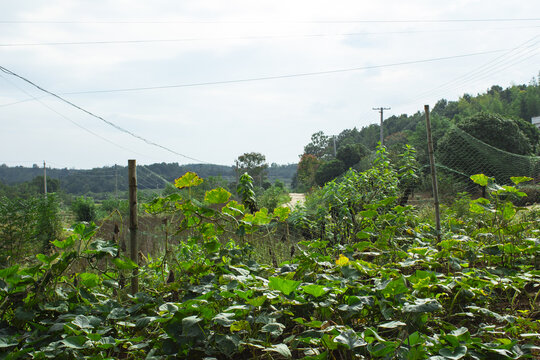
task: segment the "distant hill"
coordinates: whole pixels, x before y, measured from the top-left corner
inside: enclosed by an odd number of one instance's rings
[[[127,166],[111,166],[109,167],[94,168],[88,170],[47,168],[47,178],[59,180],[59,190],[70,194],[83,195],[81,194],[121,191],[126,191],[128,185],[127,172]],[[220,177],[229,182],[234,181],[236,176],[232,166],[205,164],[194,164],[180,165],[176,163],[157,163],[149,165],[137,166],[138,182],[140,189],[157,189],[164,188],[167,182],[171,182],[189,171],[197,173],[201,178]],[[3,163],[0,167],[0,183],[7,185],[14,185],[31,181],[37,177],[44,176],[43,168],[35,164],[31,167],[16,166],[12,168]],[[267,170],[269,181],[273,182],[278,178],[286,184],[290,184],[296,170],[297,164],[282,165],[272,164]]]

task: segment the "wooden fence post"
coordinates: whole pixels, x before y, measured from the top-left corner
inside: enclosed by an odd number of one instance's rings
[[[130,240],[130,259],[138,265],[139,264],[138,257],[138,252],[137,233],[138,229],[137,206],[137,183],[136,164],[136,160],[128,160],[129,191],[129,212],[130,216],[129,218]],[[138,268],[134,269],[133,270],[131,282],[131,293],[133,294],[137,293],[139,288],[138,275]]]
[[[438,190],[438,186],[435,166],[433,145],[431,129],[431,125],[429,115],[429,105],[425,105],[426,128],[427,132],[428,150],[429,157],[431,170],[432,184],[434,201],[435,209],[436,225],[437,237],[437,243],[441,242],[441,233],[440,214],[439,203]]]

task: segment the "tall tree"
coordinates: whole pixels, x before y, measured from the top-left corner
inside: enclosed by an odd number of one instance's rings
[[[323,131],[315,132],[311,137],[311,142],[304,147],[304,154],[310,154],[320,159],[325,155],[330,153],[329,152],[330,138],[325,135]]]
[[[305,191],[311,188],[316,184],[315,179],[315,175],[319,167],[322,163],[322,160],[319,160],[315,155],[309,154],[303,154],[298,165],[297,172],[297,186],[299,191]]]
[[[268,168],[268,164],[266,162],[266,158],[263,154],[256,152],[252,152],[248,153],[245,153],[239,156],[235,161],[235,169],[239,178],[246,171],[257,183],[261,187],[266,176],[266,169]]]

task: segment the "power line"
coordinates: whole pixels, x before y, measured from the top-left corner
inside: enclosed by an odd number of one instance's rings
[[[412,99],[407,102],[407,104],[412,103],[425,97],[426,96],[436,94],[441,94],[447,91],[456,89],[470,82],[475,82],[492,74],[495,72],[499,72],[511,66],[513,66],[537,55],[534,53],[530,56],[524,57],[524,55],[528,55],[530,49],[537,50],[533,47],[539,43],[536,40],[540,35],[535,35],[535,36],[516,47],[511,49],[507,52],[487,62],[464,74],[452,80],[442,84],[430,90],[424,91],[418,94]],[[518,59],[512,59],[516,57]]]
[[[394,31],[372,32],[344,33],[329,33],[307,34],[285,35],[238,36],[226,37],[183,38],[173,39],[140,39],[118,40],[79,41],[59,42],[61,41],[51,42],[21,43],[10,43],[0,44],[0,47],[17,47],[40,46],[59,46],[82,45],[97,45],[122,44],[166,43],[183,42],[206,41],[248,40],[280,39],[297,38],[319,38],[339,36],[359,36],[382,35],[410,34],[423,33],[436,33],[466,31],[471,31],[471,29],[445,29],[441,30],[416,30]],[[524,27],[502,27],[489,29],[481,28],[482,31],[506,30],[513,29],[519,29],[538,28],[539,26],[528,26]]]
[[[139,166],[158,178],[166,184],[170,183],[171,184],[173,183],[171,182],[162,176],[153,171],[145,165],[137,165]]]
[[[80,128],[94,136],[95,136],[117,147],[127,151],[133,153],[143,156],[145,156],[142,154],[122,146],[108,139],[85,127],[73,120],[49,106],[36,97],[31,94],[10,81],[0,74],[0,77],[10,84],[36,101],[51,111]]]
[[[507,49],[500,49],[481,52],[458,55],[418,60],[378,65],[365,66],[350,68],[311,72],[288,74],[272,76],[267,76],[239,79],[192,83],[170,85],[139,87],[102,90],[97,90],[70,92],[64,92],[59,94],[66,95],[75,95],[101,93],[107,93],[152,90],[176,88],[228,84],[251,82],[301,77],[305,77],[357,71],[366,70],[389,67],[417,64],[431,62],[455,59],[483,55],[505,51]]]
[[[409,65],[423,63],[447,60],[461,58],[476,56],[506,51],[508,49],[501,49],[482,52],[443,57],[395,63],[388,64],[367,66],[343,69],[313,72],[289,74],[273,76],[267,76],[241,79],[237,79],[218,81],[191,83],[171,85],[167,85],[127,88],[100,90],[79,91],[71,92],[62,92],[58,95],[72,95],[93,94],[104,93],[127,92],[153,90],[202,86],[219,85],[252,82],[260,81],[313,76],[358,71],[397,66]],[[0,104],[0,107],[4,107],[39,99],[34,97],[30,99],[25,99],[5,104]],[[59,96],[42,89],[42,91],[59,98]],[[67,102],[67,100],[61,98],[62,101]],[[189,158],[196,161],[201,161],[195,159]],[[99,119],[106,122],[105,119]],[[92,116],[97,117],[93,113]],[[110,125],[115,127],[117,125]]]
[[[539,43],[537,41],[531,44],[529,44],[537,39],[540,35],[537,35],[505,53],[465,74],[443,85],[438,87],[438,89],[447,87],[453,83],[457,83],[470,80],[488,73],[489,75],[489,71],[506,62],[511,61],[510,58],[518,56],[521,60],[524,54],[520,53],[529,49],[537,50],[533,47]]]
[[[9,70],[2,66],[0,66],[0,71],[5,73],[16,77],[26,82],[40,90],[85,113],[93,117],[102,121],[118,130],[138,139],[143,141],[148,144],[162,149],[179,156],[192,160],[196,161],[210,164],[210,163],[179,153],[169,148],[149,140],[126,129],[89,111],[58,95],[54,93],[43,88],[22,76],[15,73]]]
[[[265,24],[269,23],[274,24],[296,24],[294,23],[308,24],[312,23],[319,24],[375,23],[457,23],[461,22],[465,23],[478,22],[484,23],[487,22],[521,22],[540,21],[540,18],[490,18],[480,19],[409,19],[391,20],[373,19],[369,20],[357,19],[331,20],[280,20],[276,21],[266,20],[175,20],[0,20],[0,24]]]

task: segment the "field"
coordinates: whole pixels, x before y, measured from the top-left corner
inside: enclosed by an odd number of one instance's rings
[[[78,224],[66,239],[54,241],[51,253],[37,255],[38,262],[28,267],[16,265],[0,270],[1,359],[33,358],[140,359],[372,359],[530,359],[540,357],[540,328],[539,209],[516,207],[511,200],[525,196],[518,186],[528,178],[513,178],[514,185],[497,186],[481,175],[472,178],[479,186],[488,186],[489,197],[474,199],[464,194],[443,209],[443,228],[438,234],[429,209],[399,204],[398,180],[386,161],[363,173],[349,172],[338,182],[331,182],[292,212],[286,207],[251,212],[222,188],[207,190],[202,200],[189,195],[201,182],[192,172],[175,181],[178,188],[190,191],[170,194],[146,204],[139,228],[141,239],[140,253],[135,262],[130,259],[127,225],[120,225],[115,233],[113,217],[100,227],[93,224]]]

